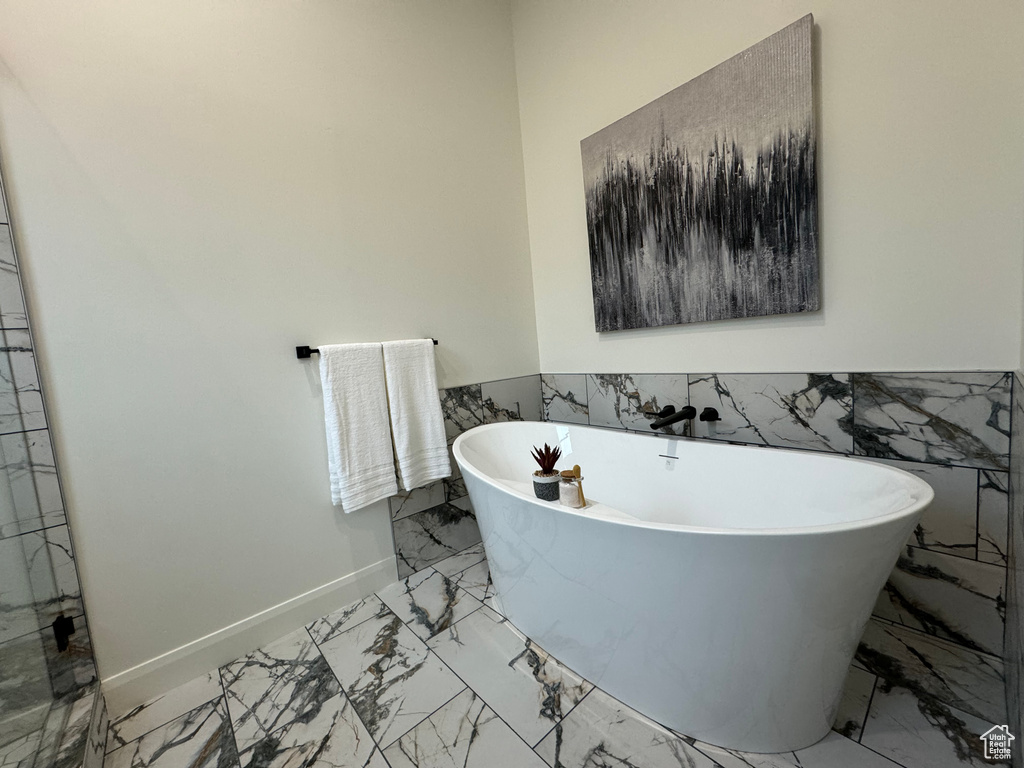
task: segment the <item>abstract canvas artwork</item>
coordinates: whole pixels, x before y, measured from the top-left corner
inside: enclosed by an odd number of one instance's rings
[[[581,141],[596,329],[606,331],[746,317],[815,311],[820,308],[814,120],[811,59],[813,18],[808,16],[589,137]]]

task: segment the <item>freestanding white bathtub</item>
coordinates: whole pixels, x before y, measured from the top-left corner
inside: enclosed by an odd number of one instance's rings
[[[912,475],[879,464],[809,452],[737,446],[720,443],[533,422],[482,425],[458,437],[453,447],[478,519],[495,589],[508,620],[552,655],[617,698],[660,723],[707,743],[745,751],[774,752],[801,749],[823,738],[831,728],[847,671],[876,599],[920,515],[934,495],[929,485]],[[561,469],[581,464],[588,507],[577,511],[533,497],[531,446],[562,445]]]

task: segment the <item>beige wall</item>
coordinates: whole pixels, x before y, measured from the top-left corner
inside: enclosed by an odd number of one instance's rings
[[[1016,369],[1021,347],[1024,168],[1024,4],[1010,0],[989,3],[796,0],[698,2],[694,0],[574,1],[514,0],[513,18],[541,368],[552,372],[705,372]],[[579,141],[810,12],[815,15],[818,75],[820,213],[823,307],[820,313],[600,334],[594,330]]]
[[[538,367],[510,19],[507,3],[475,0],[234,3],[4,0],[0,2],[0,142],[99,664],[103,679],[126,684],[166,663],[179,662],[160,685],[228,654],[281,628],[219,630],[325,585],[317,605],[299,606],[291,621],[394,575],[386,503],[345,516],[330,505],[317,365],[295,360],[294,345],[435,336],[442,387],[533,373]]]

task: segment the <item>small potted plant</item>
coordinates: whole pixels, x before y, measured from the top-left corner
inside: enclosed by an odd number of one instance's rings
[[[533,472],[533,483],[536,496],[542,500],[559,501],[559,483],[561,478],[560,473],[555,470],[555,466],[561,455],[560,447],[552,448],[545,443],[542,450],[534,446],[532,456],[540,466],[540,470]]]

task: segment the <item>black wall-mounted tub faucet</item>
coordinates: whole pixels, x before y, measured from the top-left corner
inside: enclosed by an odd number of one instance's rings
[[[656,430],[684,420],[690,420],[696,417],[696,409],[692,406],[686,406],[677,411],[673,405],[668,405],[657,414],[657,418],[650,424],[651,428]]]

